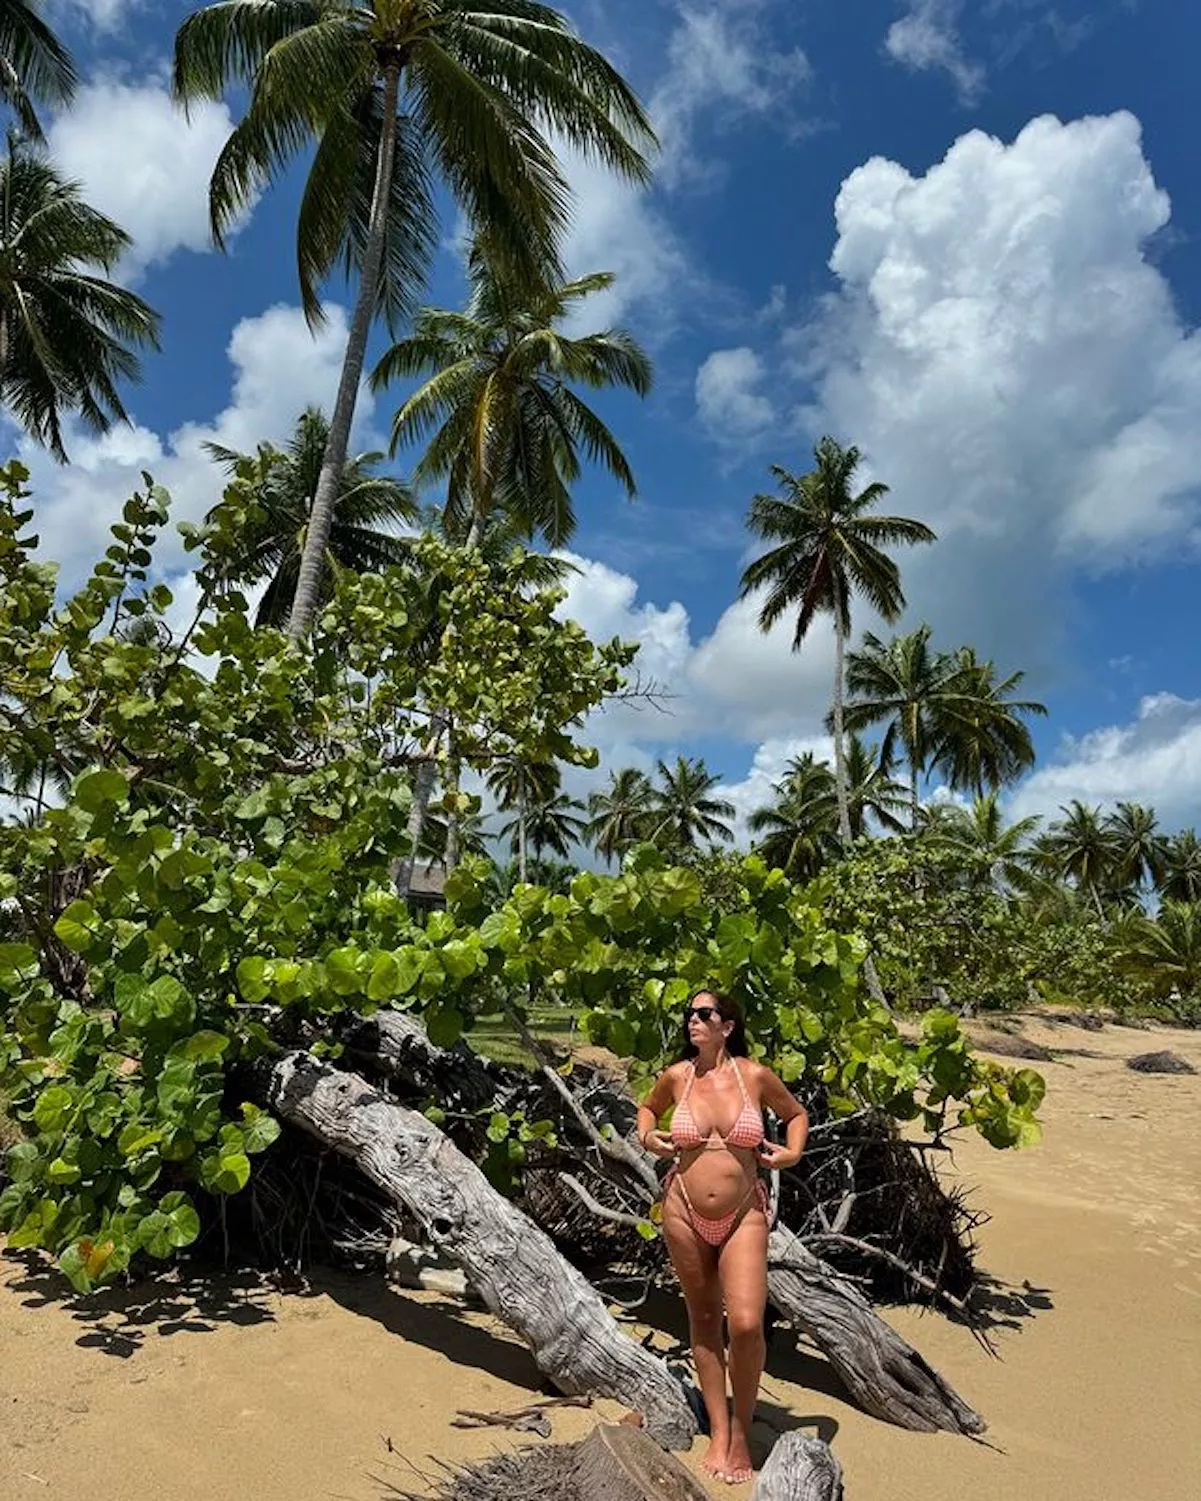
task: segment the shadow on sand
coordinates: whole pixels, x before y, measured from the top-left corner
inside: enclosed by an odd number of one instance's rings
[[[33,1253],[8,1252],[5,1259],[21,1262],[24,1272],[6,1283],[27,1308],[42,1308],[54,1303],[61,1306],[84,1328],[75,1344],[119,1358],[130,1358],[145,1342],[148,1335],[164,1336],[211,1333],[221,1324],[250,1326],[271,1321],[273,1316],[268,1303],[272,1285],[259,1274],[215,1273],[207,1269],[180,1267],[123,1287],[109,1287],[87,1296],[78,1295],[58,1269]]]

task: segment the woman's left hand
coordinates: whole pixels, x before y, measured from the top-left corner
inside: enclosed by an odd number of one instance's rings
[[[770,1171],[779,1171],[789,1169],[796,1166],[800,1159],[800,1153],[796,1153],[784,1145],[766,1141],[760,1146],[758,1154],[760,1163]]]

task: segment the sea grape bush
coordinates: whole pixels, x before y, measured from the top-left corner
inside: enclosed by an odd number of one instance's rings
[[[293,1012],[266,1011],[256,973],[270,973],[272,998],[306,1016],[329,1019],[359,999],[354,933],[378,928],[377,904],[390,902],[390,868],[405,849],[410,779],[434,701],[455,711],[457,756],[481,770],[502,756],[592,760],[570,728],[617,686],[634,650],[615,642],[600,648],[554,614],[560,593],[530,590],[515,563],[489,567],[430,538],[415,539],[410,568],[346,581],[303,649],[251,624],[233,564],[254,491],[246,474],[235,480],[207,528],[180,528],[198,560],[199,609],[186,633],[168,631],[169,589],[146,582],[168,498],[151,484],[127,503],[107,552],[81,590],[59,605],[54,568],[33,558],[21,467],[0,473],[0,786],[18,812],[0,825],[0,895],[8,940],[0,945],[0,1082],[28,1136],[9,1153],[0,1217],[10,1245],[49,1248],[81,1290],[119,1273],[139,1251],[163,1257],[196,1238],[206,1197],[240,1191],[279,1127],[250,1101],[231,1098],[230,1068],[296,1034]],[[412,997],[438,1014],[440,967],[427,963]]]
[[[170,591],[147,580],[168,499],[150,483],[128,503],[106,556],[74,597],[57,604],[54,569],[33,559],[21,469],[0,472],[0,782],[19,811],[0,825],[0,889],[7,941],[0,943],[0,1081],[25,1135],[8,1153],[0,1219],[10,1245],[47,1248],[82,1292],[114,1277],[137,1256],[166,1257],[195,1240],[215,1201],[246,1188],[254,1160],[279,1134],[276,1120],[240,1092],[241,1066],[298,1041],[336,1052],[339,1018],[391,1005],[418,1012],[436,1043],[452,1044],[501,998],[522,1005],[556,999],[585,1009],[588,1032],[647,1074],[678,1045],[682,1003],[701,984],[734,989],[746,1002],[758,1049],[789,1077],[819,1076],[838,1110],[870,1101],[933,1132],[973,1125],[998,1147],[1036,1140],[1041,1079],[976,1060],[949,1013],[928,1014],[917,1042],[906,1041],[857,984],[863,942],[835,931],[815,899],[754,858],[731,862],[717,905],[696,873],[639,848],[617,876],[578,873],[564,893],[526,886],[497,901],[486,862],[467,862],[448,881],[448,908],[417,924],[392,887],[392,866],[406,851],[409,783],[434,704],[452,709],[458,757],[478,770],[505,756],[590,762],[572,727],[619,685],[634,650],[617,642],[599,648],[554,612],[560,593],[529,589],[517,564],[493,566],[427,538],[415,539],[410,567],[343,581],[304,648],[252,625],[236,577],[237,540],[253,501],[249,474],[238,476],[208,526],[183,530],[198,564],[199,609],[186,632],[167,630]],[[488,1164],[495,1176],[517,1171],[527,1142],[548,1139],[546,1123],[497,1118],[489,1122]]]

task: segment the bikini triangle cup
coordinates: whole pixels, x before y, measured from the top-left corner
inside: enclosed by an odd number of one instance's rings
[[[743,1107],[730,1129],[724,1136],[714,1128],[707,1137],[702,1135],[697,1125],[689,1103],[689,1098],[696,1075],[695,1064],[691,1064],[688,1081],[672,1119],[671,1134],[673,1142],[684,1148],[702,1147],[716,1134],[723,1145],[733,1148],[753,1149],[761,1144],[765,1138],[762,1115],[752,1104],[740,1069],[735,1061],[731,1061],[743,1099]]]

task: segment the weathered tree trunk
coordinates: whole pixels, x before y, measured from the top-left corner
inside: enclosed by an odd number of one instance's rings
[[[841,1466],[828,1445],[819,1440],[794,1431],[782,1435],[774,1445],[760,1473],[752,1494],[752,1501],[843,1501],[843,1484]]]
[[[345,465],[368,339],[376,308],[387,232],[388,209],[392,185],[396,136],[396,116],[400,77],[400,61],[389,62],[383,77],[382,126],[378,147],[367,241],[360,270],[360,283],[329,429],[327,443],[309,517],[287,631],[291,640],[305,638],[317,613],[322,577],[337,496]]]
[[[443,1098],[451,1095],[467,1111],[479,1110],[495,1101],[505,1084],[501,1071],[461,1042],[448,1050],[433,1044],[421,1023],[404,1012],[384,1010],[355,1024],[342,1038],[349,1060],[368,1063],[372,1072],[401,1080],[410,1090]]]
[[[810,1336],[825,1355],[854,1400],[873,1417],[916,1431],[948,1431],[971,1435],[982,1433],[986,1424],[912,1346],[876,1315],[859,1291],[809,1251],[793,1233],[780,1226],[770,1237],[768,1285],[771,1302],[787,1319]]]
[[[388,1101],[358,1077],[335,1069],[304,1052],[286,1054],[269,1072],[268,1103],[282,1117],[353,1161],[369,1180],[406,1208],[421,1224],[430,1241],[453,1258],[489,1308],[527,1342],[539,1367],[563,1393],[606,1395],[642,1413],[649,1433],[668,1449],[689,1447],[697,1424],[685,1389],[661,1360],[623,1335],[592,1285],[558,1253],[548,1236],[490,1186],[480,1171],[424,1116]]]
[[[578,1501],[708,1501],[707,1493],[678,1461],[666,1453],[642,1430],[626,1426],[606,1425],[597,1428],[577,1446],[572,1490]]]

